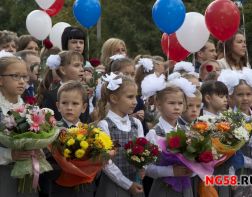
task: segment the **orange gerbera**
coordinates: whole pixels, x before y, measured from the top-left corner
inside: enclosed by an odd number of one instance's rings
[[[193,126],[192,124],[192,128],[196,130],[201,133],[203,133],[207,131],[209,127],[207,122],[199,121],[200,122],[196,122]]]
[[[215,124],[218,131],[225,132],[226,132],[230,131],[231,127],[230,123],[228,122],[226,122],[222,121],[224,122],[219,122]]]

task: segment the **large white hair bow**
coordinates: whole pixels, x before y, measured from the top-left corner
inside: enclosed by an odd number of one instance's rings
[[[196,92],[196,86],[191,83],[193,82],[191,82],[186,79],[182,77],[178,78],[176,78],[170,81],[169,82],[168,84],[176,86],[180,88],[184,92],[186,96],[191,97],[195,97],[194,93]]]
[[[167,81],[170,81],[181,77],[181,74],[178,72],[174,72],[170,74],[169,74],[167,79],[169,80]]]
[[[152,96],[156,94],[156,92],[161,90],[165,88],[166,87],[165,76],[163,74],[159,76],[158,76],[154,73],[146,76],[143,80],[141,84],[142,96],[144,100],[145,100]]]
[[[14,57],[14,55],[12,53],[8,52],[4,51],[6,50],[1,50],[0,53],[0,58],[7,57]]]
[[[153,70],[154,67],[153,60],[149,58],[140,58],[138,62],[138,65],[140,65],[136,67],[139,67],[141,64],[143,67],[145,72],[151,72],[149,71]]]
[[[241,79],[246,81],[247,84],[251,87],[252,87],[252,69],[245,67],[244,67],[242,71],[242,74]]]
[[[181,71],[185,70],[184,71],[189,73],[190,72],[195,72],[195,69],[192,63],[190,62],[183,61],[179,62],[175,64],[173,72],[177,72]]]
[[[61,63],[61,59],[59,55],[50,55],[47,59],[46,64],[49,68],[53,70],[54,69],[60,68],[59,67]]]
[[[235,87],[238,85],[239,85],[240,80],[242,76],[242,73],[240,72],[235,71],[228,69],[223,69],[220,74],[217,80],[222,82],[226,85],[228,89],[229,95],[232,95]]]
[[[107,82],[108,82],[107,89],[111,90],[112,91],[113,91],[119,88],[122,83],[122,78],[117,78],[117,79],[115,78],[119,76],[112,72],[111,72],[109,76],[109,74],[104,75],[106,76],[104,77],[103,75],[102,79]]]
[[[116,54],[112,56],[109,58],[113,61],[120,59],[122,59],[126,57],[125,55],[121,54]]]

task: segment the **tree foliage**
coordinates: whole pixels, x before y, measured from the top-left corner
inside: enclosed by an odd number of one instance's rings
[[[97,40],[97,28],[95,27],[84,31],[88,32],[90,43],[90,49],[89,51],[90,57],[99,57],[102,44],[105,40],[111,37],[117,37],[125,40],[130,56],[133,57],[138,54],[143,54],[162,55],[160,44],[160,39],[162,34],[154,24],[152,18],[151,13],[152,7],[156,0],[145,1],[147,0],[100,0],[102,6],[101,29],[101,40]],[[26,31],[25,20],[28,13],[35,9],[39,9],[34,0],[1,0],[0,11],[0,29],[8,29],[17,32],[19,35],[27,33]],[[54,24],[61,21],[66,22],[72,25],[79,25],[73,16],[72,7],[74,0],[65,0],[64,7],[58,15],[52,18]],[[246,28],[247,42],[250,53],[252,53],[252,2],[246,1],[244,5],[244,9],[246,24]],[[187,12],[192,11],[199,12],[204,14],[205,10],[212,0],[184,0]]]

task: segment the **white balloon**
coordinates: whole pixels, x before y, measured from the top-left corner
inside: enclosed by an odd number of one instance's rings
[[[36,2],[39,6],[41,8],[45,10],[49,8],[53,5],[56,0],[35,0]]]
[[[26,20],[26,27],[29,33],[33,36],[39,40],[44,40],[49,34],[51,30],[52,26],[52,22],[50,17],[46,12],[39,10],[35,10],[31,12],[30,12],[27,17]]]
[[[209,38],[210,34],[205,23],[205,18],[202,14],[195,12],[190,12],[186,14],[186,16],[184,22],[181,27],[177,30],[176,35],[179,42],[182,46],[184,48],[188,51],[192,53],[197,52],[205,45]]]
[[[61,39],[63,32],[65,29],[65,28],[70,26],[70,24],[64,22],[60,22],[56,24],[52,27],[52,28],[49,36],[50,40],[53,44],[53,46],[60,47],[58,48],[62,49]]]

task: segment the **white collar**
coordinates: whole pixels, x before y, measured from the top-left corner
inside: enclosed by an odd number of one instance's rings
[[[81,121],[78,120],[76,124],[74,124],[68,121],[62,117],[63,121],[67,124],[68,127],[74,126],[78,126],[76,125]]]
[[[215,114],[206,110],[207,109],[203,109],[203,115],[206,115],[217,116],[217,114]]]
[[[176,124],[175,128],[169,123],[161,117],[159,119],[159,123],[158,123],[161,128],[162,129],[166,132],[164,133],[169,133],[170,131],[175,130],[177,129],[177,125]]]
[[[123,125],[127,125],[129,122],[129,116],[127,115],[123,117],[121,117],[117,114],[110,110],[109,109],[107,116],[109,118],[112,120],[113,120],[113,122],[122,124]]]
[[[24,104],[23,100],[22,100],[21,96],[18,96],[18,102],[14,104],[8,101],[3,95],[1,91],[0,92],[0,108],[1,108],[4,115],[6,115],[9,110],[17,108]]]
[[[34,87],[34,86],[33,82],[32,84],[28,84],[26,85],[26,89],[28,89],[30,87]]]
[[[241,112],[244,116],[245,118],[252,117],[252,113],[251,109],[249,109],[250,115],[248,115],[243,112]],[[235,112],[239,111],[237,110],[239,109],[235,106],[233,110]]]

